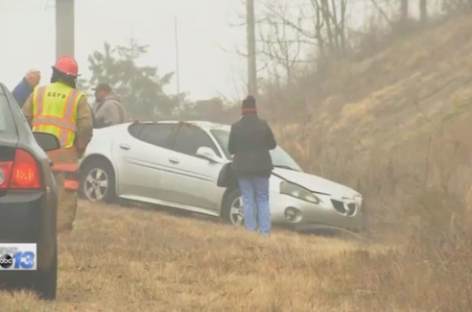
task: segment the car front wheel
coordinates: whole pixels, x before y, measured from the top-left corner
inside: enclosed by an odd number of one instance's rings
[[[235,189],[230,192],[226,199],[222,208],[223,208],[222,216],[225,221],[232,224],[236,226],[240,226],[244,224],[243,213],[243,208],[241,195],[239,189]]]
[[[115,180],[114,171],[110,164],[103,160],[98,160],[96,161],[91,161],[84,166],[81,170],[81,178],[80,191],[81,195],[85,196],[89,201],[96,202],[102,201],[110,204],[114,200],[115,194]]]

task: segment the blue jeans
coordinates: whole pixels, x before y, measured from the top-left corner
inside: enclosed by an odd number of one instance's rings
[[[242,196],[243,210],[245,227],[251,231],[257,231],[257,227],[259,227],[259,232],[264,235],[269,235],[271,228],[271,220],[269,202],[269,177],[242,177],[237,179]]]

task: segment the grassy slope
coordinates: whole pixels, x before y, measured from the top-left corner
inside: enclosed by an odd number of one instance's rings
[[[446,303],[455,307],[451,311],[471,311],[468,302],[468,281],[457,278],[462,271],[447,276],[434,262],[424,263],[425,255],[414,249],[397,248],[337,239],[307,236],[276,230],[271,238],[264,238],[241,229],[216,222],[194,218],[179,218],[162,213],[114,206],[93,205],[82,201],[79,206],[76,229],[71,237],[60,240],[58,301],[51,303],[38,301],[32,293],[24,292],[9,293],[0,291],[0,311],[36,311],[40,312],[61,311],[106,311],[219,312],[223,311],[246,312],[351,312],[358,311],[367,312],[390,311],[395,312],[432,311]],[[445,260],[461,268],[472,259],[456,253]]]
[[[472,35],[470,31],[472,24],[471,18],[460,18],[435,27],[421,33],[412,34],[393,43],[391,47],[374,57],[364,61],[348,63],[342,62],[336,65],[326,83],[325,88],[331,95],[317,108],[309,127],[311,133],[316,133],[324,138],[325,147],[334,147],[350,157],[363,157],[363,153],[378,150],[389,151],[426,133],[431,133],[435,131],[428,119],[439,129],[463,121],[470,122],[472,107]],[[287,131],[284,136],[293,137],[300,124]]]
[[[346,298],[330,303],[331,296],[338,295],[332,284],[330,273],[321,269],[320,263],[343,252],[351,253],[359,249],[357,244],[340,240],[301,236],[286,232],[276,232],[269,240],[250,234],[243,230],[212,221],[193,218],[179,218],[162,213],[122,208],[117,206],[93,206],[87,202],[81,202],[75,231],[72,237],[60,241],[60,272],[57,304],[38,303],[33,295],[28,293],[0,294],[0,311],[188,311],[311,311],[312,304],[320,307],[320,311],[329,311],[327,307],[348,306],[350,300]],[[370,248],[381,253],[382,248],[374,246]]]

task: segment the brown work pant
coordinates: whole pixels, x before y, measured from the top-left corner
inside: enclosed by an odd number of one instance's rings
[[[57,221],[57,234],[72,231],[77,209],[77,191],[65,189],[64,185],[65,180],[66,172],[53,172],[57,184],[58,194]]]

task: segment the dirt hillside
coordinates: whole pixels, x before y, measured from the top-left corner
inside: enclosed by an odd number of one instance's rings
[[[443,129],[447,132],[451,125],[469,123],[472,109],[472,20],[467,17],[455,19],[430,28],[424,31],[419,31],[396,40],[386,49],[374,57],[361,62],[350,61],[336,63],[333,67],[322,87],[329,97],[321,103],[314,103],[311,118],[291,126],[278,125],[278,132],[294,144],[312,142],[320,149],[335,149],[351,160],[365,158],[365,153],[376,151],[392,151],[418,138],[422,139]],[[306,135],[305,140],[301,140],[300,135]],[[300,151],[306,145],[298,147]]]

